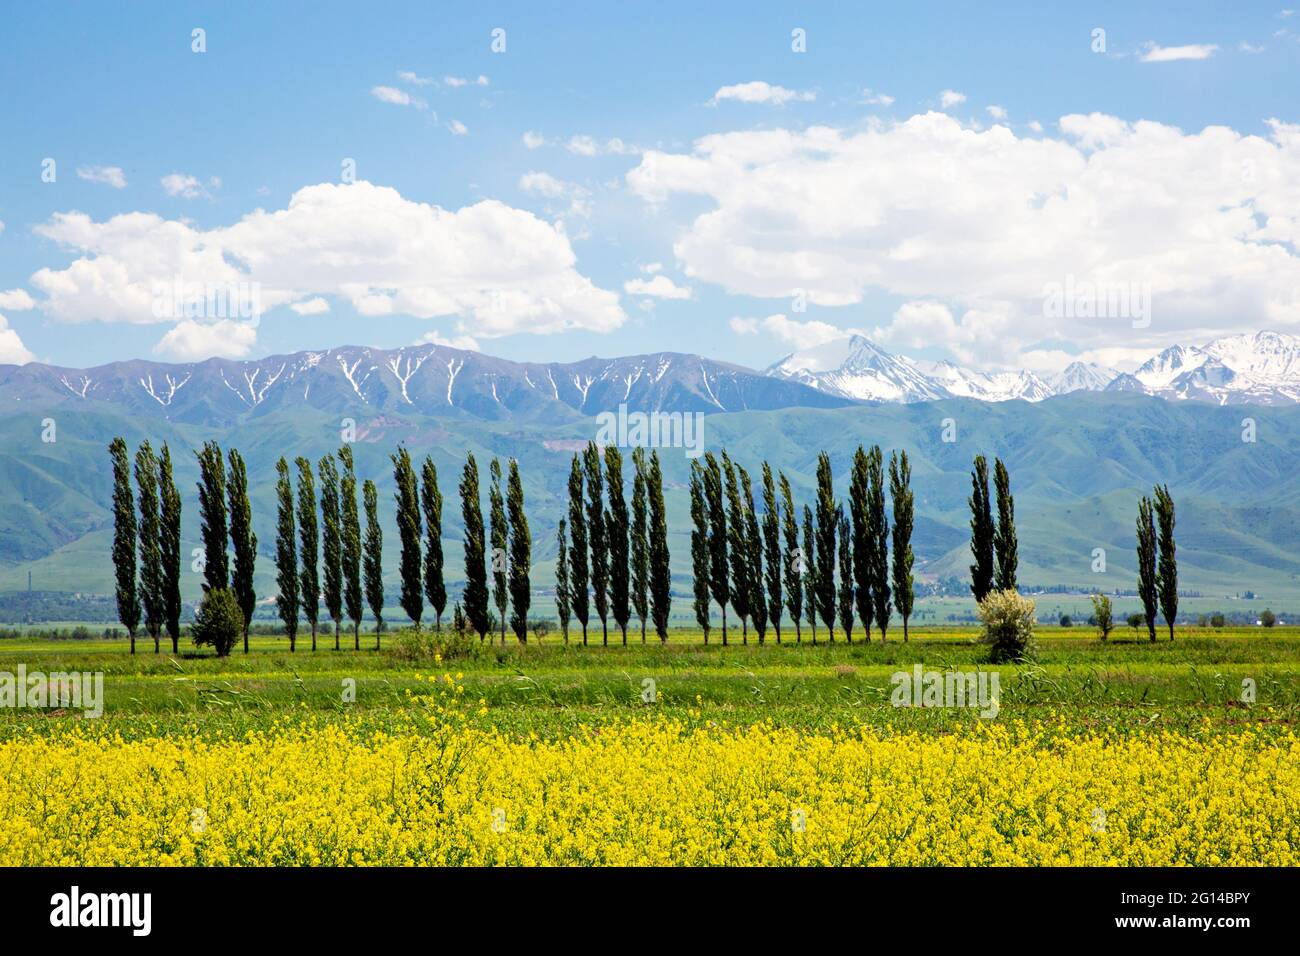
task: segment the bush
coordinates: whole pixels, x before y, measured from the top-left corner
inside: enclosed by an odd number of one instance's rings
[[[1225,624],[1225,618],[1223,614],[1219,612],[1213,613],[1210,618],[1210,625],[1214,628],[1222,628]]]
[[[1276,617],[1272,611],[1266,608],[1260,615],[1260,624],[1266,628],[1271,628],[1275,626],[1276,622]]]
[[[1070,615],[1066,614],[1062,614],[1059,619],[1059,626],[1063,628],[1068,628],[1073,626],[1073,621]]]
[[[193,641],[196,646],[211,645],[219,657],[227,656],[237,640],[241,637],[244,617],[235,594],[232,589],[217,589],[209,591],[198,606],[192,627]]]
[[[1108,596],[1100,593],[1094,593],[1091,597],[1093,612],[1091,623],[1099,628],[1101,640],[1105,641],[1113,627],[1113,613],[1112,602]]]
[[[1033,629],[1035,625],[1035,601],[1020,596],[1014,589],[991,592],[978,606],[977,615],[984,627],[982,642],[990,645],[990,660],[995,663],[1023,661],[1031,659],[1034,652]]]
[[[1146,617],[1144,613],[1136,612],[1128,615],[1125,622],[1136,632],[1139,627],[1143,626],[1146,622]]]
[[[398,660],[410,662],[448,661],[453,659],[476,658],[483,654],[477,641],[472,640],[469,633],[445,628],[440,632],[409,628],[401,631],[388,647],[389,655]]]

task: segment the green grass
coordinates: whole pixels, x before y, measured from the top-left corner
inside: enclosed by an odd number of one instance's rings
[[[972,628],[928,628],[902,640],[826,644],[740,645],[703,644],[697,631],[675,631],[669,644],[617,644],[583,647],[551,638],[544,644],[470,644],[467,654],[443,661],[413,658],[398,647],[410,643],[397,633],[384,635],[384,650],[373,650],[373,636],[363,635],[363,651],[334,651],[331,637],[314,654],[302,643],[291,655],[283,638],[255,637],[248,656],[239,649],[225,660],[182,645],[181,654],[153,654],[152,643],[140,642],[133,657],[123,641],[41,641],[18,637],[0,641],[0,671],[100,671],[104,676],[105,716],[98,724],[128,736],[158,732],[227,736],[265,728],[277,721],[314,714],[365,733],[406,724],[415,695],[429,692],[425,676],[462,673],[463,699],[472,709],[485,700],[487,715],[474,718],[509,732],[554,735],[650,712],[718,723],[745,724],[764,721],[810,729],[864,725],[886,730],[940,732],[980,720],[972,710],[899,708],[890,705],[891,675],[920,663],[927,669],[995,669],[1000,680],[999,721],[1066,721],[1072,730],[1112,727],[1131,733],[1162,727],[1192,734],[1225,732],[1259,722],[1267,733],[1293,726],[1300,715],[1300,628],[1257,629],[1183,630],[1174,642],[1135,640],[1127,627],[1103,644],[1089,629],[1042,628],[1035,662],[991,668]],[[0,711],[0,736],[56,728],[81,715],[11,709]],[[1244,678],[1255,681],[1258,700],[1248,708],[1239,699]],[[657,699],[649,705],[642,698],[646,679],[653,680]],[[356,702],[342,700],[348,682],[355,682]]]

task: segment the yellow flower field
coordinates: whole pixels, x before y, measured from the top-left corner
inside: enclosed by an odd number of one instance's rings
[[[1200,741],[1168,733],[1142,738],[1049,736],[1044,728],[981,727],[959,736],[876,736],[850,732],[810,735],[763,725],[742,730],[690,729],[668,721],[634,721],[560,741],[518,740],[453,721],[426,733],[353,739],[337,726],[314,722],[216,743],[161,736],[133,741],[71,729],[49,739],[23,735],[0,746],[0,862],[6,865],[625,864],[973,865],[1030,864],[1300,864],[1300,748],[1292,735],[1264,742],[1249,731]]]

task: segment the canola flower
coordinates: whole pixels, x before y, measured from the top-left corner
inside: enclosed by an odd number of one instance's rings
[[[741,729],[693,726],[665,718],[632,720],[552,741],[508,736],[482,726],[453,706],[434,705],[419,715],[421,732],[351,736],[343,726],[310,718],[231,740],[154,736],[133,740],[78,724],[54,736],[22,734],[0,745],[0,865],[1300,865],[1300,741],[1288,731],[1265,739],[1250,729],[1205,740],[1165,732],[1139,737],[1110,734],[1059,735],[1060,726],[984,725],[947,737],[837,729],[813,734],[763,724]],[[447,687],[453,703],[464,688],[448,675],[429,682]]]

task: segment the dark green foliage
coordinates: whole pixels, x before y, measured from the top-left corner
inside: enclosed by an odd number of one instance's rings
[[[145,629],[155,643],[155,653],[159,652],[159,638],[165,623],[165,604],[160,537],[160,504],[158,488],[158,461],[147,439],[140,445],[135,458],[135,474],[138,491],[139,523],[139,591],[144,614]]]
[[[781,549],[780,544],[780,519],[773,474],[768,462],[764,461],[762,467],[764,513],[762,524],[762,537],[764,557],[764,572],[767,602],[767,613],[774,630],[777,643],[781,643],[781,619],[783,610]]]
[[[806,619],[811,628],[812,643],[816,645],[817,599],[819,584],[819,572],[816,542],[816,531],[812,511],[808,505],[803,506],[803,547],[802,562],[803,566]]]
[[[994,536],[994,546],[996,561],[995,587],[999,590],[1016,590],[1017,584],[1018,548],[1014,512],[1014,499],[1010,492],[1009,473],[999,457],[995,462],[994,478],[998,515],[998,523]]]
[[[555,596],[557,614],[565,643],[569,642],[569,627],[571,616],[571,605],[568,543],[566,530],[567,522],[562,518],[558,521],[557,536],[557,548]]]
[[[422,469],[421,499],[424,513],[425,531],[424,588],[426,597],[435,613],[435,624],[437,629],[441,629],[441,618],[445,610],[447,598],[443,571],[444,561],[442,543],[442,515],[443,499],[439,488],[436,468],[430,457],[426,457]]]
[[[874,619],[872,566],[872,551],[876,536],[872,524],[872,516],[870,508],[870,458],[860,445],[854,455],[850,478],[849,506],[853,529],[853,543],[854,601],[867,638],[870,642],[872,623]]]
[[[709,520],[705,495],[705,473],[698,460],[691,463],[689,494],[692,523],[691,546],[693,581],[693,607],[696,621],[703,633],[704,643],[708,643],[710,628],[710,605],[711,553],[709,543]]]
[[[339,458],[343,465],[340,487],[341,521],[340,547],[343,606],[354,630],[354,649],[359,649],[359,629],[363,611],[363,600],[361,576],[362,550],[361,532],[358,512],[356,478],[351,446],[345,445],[339,449]]]
[[[500,629],[501,641],[504,646],[509,592],[507,581],[508,571],[508,526],[501,484],[502,473],[498,459],[494,458],[490,464],[490,477],[489,499],[490,505],[489,528],[491,546],[492,592]]]
[[[815,591],[817,608],[823,623],[828,629],[830,642],[834,642],[834,626],[836,618],[836,593],[835,584],[836,550],[838,526],[838,508],[835,500],[831,467],[829,455],[823,451],[818,458],[817,473],[816,524],[816,582]]]
[[[602,645],[608,645],[607,621],[609,606],[608,596],[609,578],[609,544],[607,536],[603,498],[603,481],[600,452],[594,442],[589,442],[584,455],[584,467],[586,483],[587,501],[586,511],[591,570],[590,577],[594,604],[602,625]]]
[[[200,470],[200,478],[198,483],[201,535],[204,551],[204,591],[214,588],[224,589],[229,586],[229,568],[227,552],[227,536],[226,483],[224,463],[221,449],[215,441],[208,441],[196,454]]]
[[[906,452],[893,452],[890,461],[890,483],[893,512],[892,546],[892,579],[894,603],[902,619],[904,642],[908,640],[908,622],[914,606],[914,580],[912,571],[914,560],[911,542],[914,519],[914,494],[910,488],[911,468]]]
[[[295,462],[298,471],[297,502],[297,517],[299,532],[299,579],[302,615],[307,619],[311,633],[311,647],[314,652],[317,648],[317,640],[320,594],[318,562],[319,552],[318,542],[319,536],[315,487],[311,463],[307,458],[299,456]]]
[[[182,603],[180,588],[181,562],[181,529],[182,501],[174,480],[173,463],[168,446],[164,443],[159,462],[159,489],[161,508],[160,547],[162,570],[162,582],[165,630],[172,643],[174,655],[178,652]]]
[[[852,643],[852,635],[854,623],[854,588],[852,535],[850,521],[841,508],[838,524],[839,528],[839,583],[838,608],[840,625],[848,643]],[[870,636],[868,631],[867,640]]]
[[[276,581],[278,589],[277,606],[292,652],[296,649],[299,604],[298,595],[297,552],[293,493],[287,461],[282,456],[277,463],[278,482],[276,487],[277,495]]]
[[[647,480],[644,449],[638,446],[632,453],[634,474],[633,483],[631,527],[629,531],[630,589],[631,604],[640,622],[642,643],[646,643],[646,624],[648,613],[648,570],[649,548],[647,536]]]
[[[1157,588],[1160,608],[1165,618],[1171,641],[1173,641],[1178,605],[1178,593],[1176,547],[1174,536],[1175,518],[1175,507],[1167,486],[1156,486],[1154,493],[1154,508],[1158,526],[1158,539],[1159,553],[1157,575]]]
[[[339,478],[336,463],[332,455],[325,455],[319,461],[321,526],[322,530],[323,598],[328,613],[333,623],[336,650],[340,649],[340,629],[342,618],[342,604],[341,519],[339,493]]]
[[[230,470],[227,488],[230,508],[230,534],[234,555],[234,565],[231,586],[244,616],[243,633],[245,654],[248,652],[248,630],[256,604],[254,581],[257,544],[257,538],[252,529],[251,505],[248,492],[246,468],[243,458],[236,449],[229,451]]]
[[[191,628],[193,643],[197,646],[212,646],[218,657],[228,656],[235,642],[243,631],[243,613],[233,589],[224,588],[207,590],[197,609],[194,622]]]
[[[465,615],[469,625],[482,641],[488,629],[488,594],[486,576],[484,531],[477,464],[471,452],[467,457],[459,487],[462,506],[462,517],[464,529],[464,542],[465,582],[462,598]]]
[[[115,595],[119,620],[127,630],[131,644],[131,653],[135,652],[135,634],[140,622],[141,610],[137,585],[137,524],[131,475],[131,466],[128,448],[123,438],[116,436],[109,445],[113,468],[113,504],[114,526],[112,553],[116,584]]]
[[[888,543],[888,523],[885,506],[883,466],[883,455],[879,446],[874,446],[868,455],[869,492],[868,497],[868,525],[872,536],[869,549],[871,591],[873,616],[884,642],[892,609],[889,578]]]
[[[727,620],[727,609],[731,597],[728,564],[728,524],[724,501],[722,470],[717,460],[711,452],[706,452],[703,473],[703,487],[709,524],[708,543],[710,562],[709,580],[712,597],[720,605],[722,617],[722,642],[725,647],[728,641]]]
[[[366,522],[363,555],[363,572],[366,601],[376,621],[376,649],[380,648],[385,598],[382,573],[382,531],[378,517],[378,502],[376,486],[372,480],[366,479],[363,485],[363,503]]]
[[[574,616],[581,626],[583,647],[588,644],[589,596],[589,553],[584,504],[584,476],[579,456],[575,454],[572,460],[568,484],[569,500],[568,508],[570,545],[569,572],[571,577],[570,602]]]
[[[970,568],[972,579],[971,589],[976,601],[980,603],[994,587],[994,528],[989,495],[987,460],[982,454],[974,458],[974,469],[972,473],[972,493],[968,501],[971,512],[970,526],[971,530],[971,540],[970,545],[974,561]]]
[[[798,519],[793,505],[791,485],[783,471],[779,479],[783,509],[782,526],[785,548],[785,558],[783,570],[786,606],[796,629],[796,642],[801,644],[801,634],[804,594],[803,582],[804,558],[798,539]]]
[[[629,599],[629,516],[625,496],[621,453],[616,445],[607,445],[604,450],[608,507],[606,518],[606,535],[608,540],[610,609],[616,623],[620,628],[623,646],[627,644],[627,627],[631,614]]]
[[[746,516],[740,493],[734,464],[724,449],[722,456],[722,466],[725,478],[725,486],[728,509],[727,526],[727,543],[729,554],[730,592],[730,604],[742,623],[742,642],[747,644],[748,620],[750,613],[750,600],[753,592],[750,576]],[[727,638],[724,631],[724,645]]]
[[[530,576],[532,539],[525,511],[524,493],[516,459],[509,460],[507,491],[507,505],[510,530],[509,559],[509,585],[511,605],[511,627],[520,643],[525,643],[528,627],[528,612],[531,601],[531,585]]]
[[[746,571],[749,594],[748,605],[752,621],[760,644],[765,642],[767,622],[767,606],[765,602],[763,571],[763,543],[754,503],[751,479],[745,468],[738,467],[742,492],[742,503],[745,509],[745,535],[748,558]]]
[[[1138,591],[1145,610],[1145,618],[1151,643],[1156,640],[1156,617],[1158,590],[1156,552],[1156,534],[1153,518],[1153,506],[1150,498],[1144,496],[1140,499],[1136,531],[1137,540],[1138,584]]]
[[[651,615],[657,635],[663,643],[668,640],[668,624],[671,607],[670,555],[667,538],[667,523],[662,470],[657,452],[652,452],[647,479],[649,504],[649,582]]]
[[[400,547],[399,571],[400,581],[400,605],[418,629],[422,617],[424,596],[423,589],[421,543],[422,525],[418,484],[408,450],[400,446],[396,453],[390,456],[394,469],[396,516]]]

